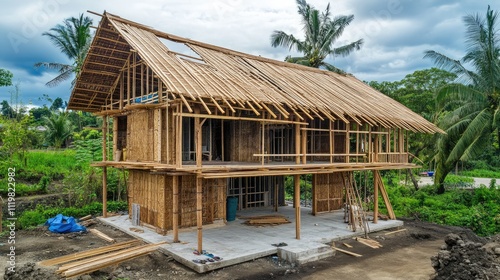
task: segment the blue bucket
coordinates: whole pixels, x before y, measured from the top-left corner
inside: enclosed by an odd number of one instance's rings
[[[229,221],[234,221],[236,218],[236,214],[238,203],[238,197],[228,197],[227,199],[227,203],[226,220]]]

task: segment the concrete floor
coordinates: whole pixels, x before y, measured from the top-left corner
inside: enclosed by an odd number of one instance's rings
[[[277,214],[281,214],[289,219],[292,223],[273,226],[251,226],[243,224],[244,220],[238,218],[225,226],[203,229],[203,249],[224,259],[222,261],[203,264],[195,264],[192,259],[204,259],[208,257],[194,255],[193,251],[197,248],[197,233],[195,229],[185,232],[179,232],[180,243],[173,243],[172,235],[163,236],[146,227],[132,226],[131,222],[127,215],[101,218],[102,221],[144,241],[150,243],[165,241],[171,243],[161,246],[160,250],[171,256],[177,261],[201,273],[266,256],[277,254],[281,257],[298,264],[304,263],[333,255],[333,251],[325,243],[361,235],[363,231],[353,232],[347,228],[347,224],[343,222],[343,211],[341,210],[312,217],[310,208],[301,207],[301,240],[295,239],[295,209],[290,206],[282,206],[277,213],[270,208],[260,208],[238,211],[237,217]],[[369,222],[369,227],[371,232],[402,226],[404,222],[395,220],[380,221],[376,224]],[[143,234],[131,231],[132,227],[143,229]],[[278,248],[272,245],[285,242],[288,246]]]

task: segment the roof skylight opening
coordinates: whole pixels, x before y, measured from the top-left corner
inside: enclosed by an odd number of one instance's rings
[[[201,57],[195,52],[190,48],[183,43],[181,43],[175,42],[161,37],[157,37],[170,51],[175,52],[176,56],[182,59],[188,60],[189,61],[198,63],[205,64],[205,63]]]

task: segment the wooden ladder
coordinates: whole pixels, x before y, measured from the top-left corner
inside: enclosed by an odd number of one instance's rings
[[[367,218],[366,214],[362,207],[362,201],[358,191],[356,187],[356,183],[353,177],[352,172],[342,172],[342,177],[346,192],[346,207],[350,207],[348,212],[349,216],[349,225],[353,231],[357,231],[357,228],[363,228],[366,238],[370,230],[369,229]]]

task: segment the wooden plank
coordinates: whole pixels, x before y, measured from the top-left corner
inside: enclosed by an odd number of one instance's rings
[[[336,250],[343,253],[356,257],[362,257],[362,255],[355,253],[345,250],[335,247],[332,247],[333,250]]]
[[[104,240],[108,242],[112,242],[111,243],[115,242],[115,240],[107,235],[96,229],[89,229],[90,232]]]
[[[68,278],[70,277],[74,277],[92,272],[109,266],[114,265],[133,258],[147,254],[157,249],[161,245],[167,242],[162,242],[154,244],[141,246],[141,248],[122,254],[98,260],[94,262],[84,264],[67,270],[62,273],[63,276]]]
[[[291,223],[285,218],[265,218],[263,219],[251,219],[246,222],[249,224],[274,224]]]
[[[344,242],[343,245],[349,248],[353,248],[353,246]]]
[[[408,229],[405,228],[403,229],[402,229],[386,233],[385,234],[385,235],[389,235],[405,231]]]
[[[89,250],[67,255],[46,260],[42,261],[38,263],[40,265],[49,266],[61,264],[91,256],[94,256],[114,251],[119,250],[133,246],[141,242],[138,240],[132,240],[128,241],[122,242],[107,246]]]

